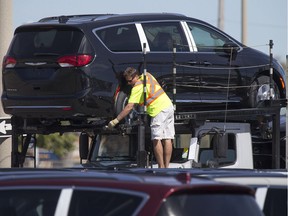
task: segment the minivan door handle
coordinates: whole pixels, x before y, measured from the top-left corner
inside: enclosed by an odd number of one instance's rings
[[[208,66],[212,65],[210,62],[206,61],[205,62],[204,60],[203,65]]]
[[[193,66],[194,65],[199,65],[200,63],[201,62],[193,61],[189,61],[188,64]]]
[[[191,65],[201,65],[208,66],[213,65],[209,62],[207,61],[202,62],[196,61],[189,61],[188,64]]]

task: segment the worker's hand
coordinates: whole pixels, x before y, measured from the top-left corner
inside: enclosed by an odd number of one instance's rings
[[[116,118],[112,120],[111,120],[108,125],[108,129],[113,129],[119,122],[120,121]]]

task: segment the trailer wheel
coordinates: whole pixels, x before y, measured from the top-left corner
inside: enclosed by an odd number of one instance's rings
[[[260,76],[252,83],[250,87],[249,98],[249,106],[253,108],[255,108],[259,105],[261,101],[266,100],[272,100],[279,99],[280,97],[280,95],[278,87],[276,83],[272,79],[272,90],[270,93],[270,77],[266,76]]]

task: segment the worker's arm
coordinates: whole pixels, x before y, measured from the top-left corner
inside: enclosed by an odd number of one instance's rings
[[[134,106],[134,103],[128,103],[125,107],[119,114],[117,117],[117,120],[120,121],[123,119],[130,113]]]
[[[112,129],[113,128],[123,119],[130,113],[134,106],[134,103],[128,103],[125,107],[116,118],[110,121],[108,125],[108,128]]]

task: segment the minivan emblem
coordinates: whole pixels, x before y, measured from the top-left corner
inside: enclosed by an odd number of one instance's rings
[[[35,62],[37,63],[31,62],[25,62],[26,65],[36,66],[43,65],[47,64],[47,62]]]

